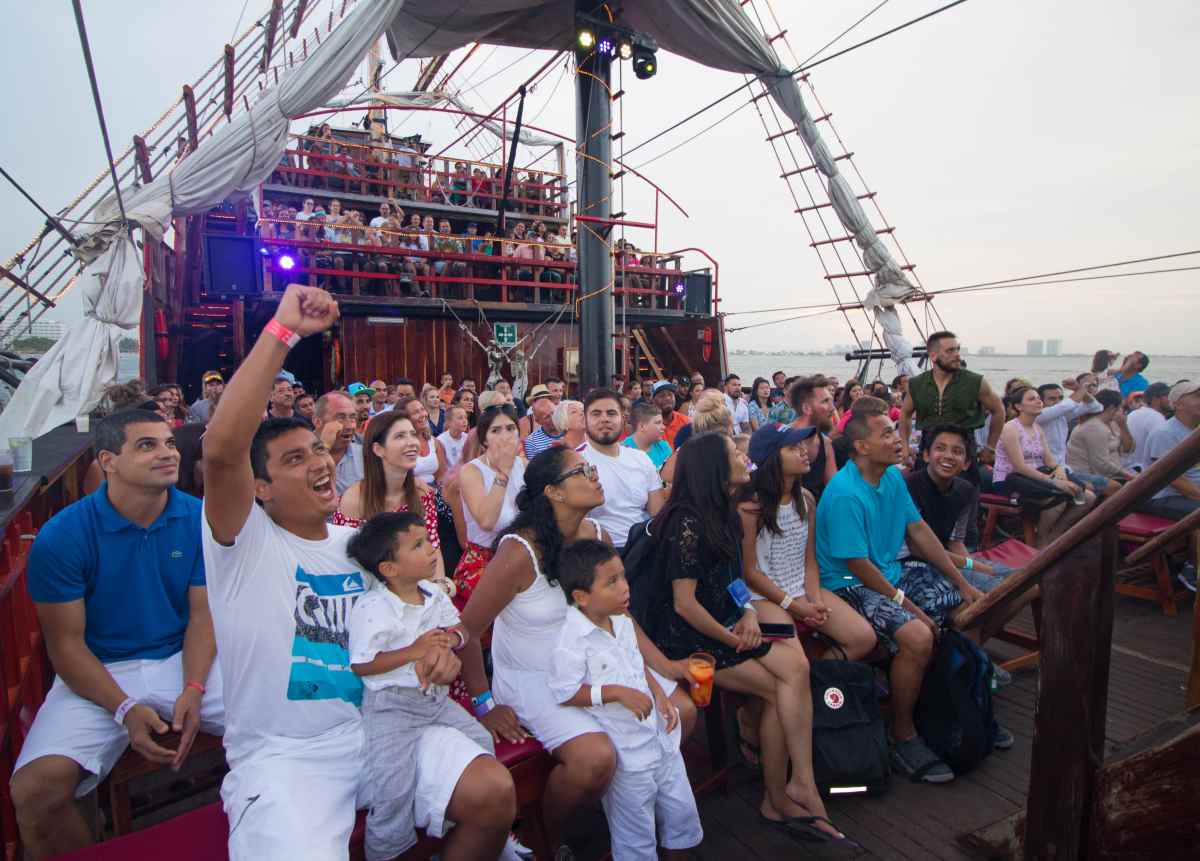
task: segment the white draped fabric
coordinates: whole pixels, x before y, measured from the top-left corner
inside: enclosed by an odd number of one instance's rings
[[[343,88],[385,26],[403,5],[404,0],[363,0],[303,63],[281,75],[278,85],[264,90],[250,109],[219,128],[175,168],[139,189],[123,193],[127,218],[152,235],[160,238],[174,217],[207,211],[235,192],[252,190],[269,176],[285,150],[290,119],[323,106]],[[108,223],[87,236],[76,254],[87,265],[80,277],[85,290],[85,314],[30,371],[0,418],[0,439],[18,435],[38,436],[95,408],[105,387],[116,380],[117,341],[140,321],[144,276],[139,253],[129,241],[121,222],[117,201],[113,194],[98,207],[92,219]]]

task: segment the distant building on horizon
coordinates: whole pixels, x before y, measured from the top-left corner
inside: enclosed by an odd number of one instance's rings
[[[978,355],[983,356],[988,356],[996,354],[996,348],[993,346],[981,346],[978,351]]]
[[[1042,356],[1046,354],[1044,339],[1027,339],[1026,356]]]
[[[1062,339],[1047,339],[1045,345],[1045,355],[1050,356],[1057,356],[1061,355],[1062,349]]]

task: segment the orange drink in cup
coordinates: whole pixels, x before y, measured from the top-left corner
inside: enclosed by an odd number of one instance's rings
[[[715,659],[712,655],[701,652],[691,654],[688,660],[689,693],[696,706],[702,708],[708,706],[711,701],[715,668]]]

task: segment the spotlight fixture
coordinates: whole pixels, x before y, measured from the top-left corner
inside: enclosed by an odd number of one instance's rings
[[[611,38],[606,36],[599,39],[596,48],[597,52],[610,58],[616,56],[616,47]]]
[[[682,296],[686,292],[686,287],[684,282],[680,281],[675,283],[673,288],[676,295]]]
[[[640,47],[634,50],[633,61],[633,67],[636,77],[643,80],[653,77],[657,73],[656,54]]]
[[[579,30],[577,34],[577,43],[580,48],[584,50],[590,50],[596,43],[596,37],[594,32],[589,28],[584,27]]]
[[[618,54],[621,60],[630,60],[633,55],[633,49],[632,42],[626,38],[622,38],[618,44]]]
[[[295,258],[289,254],[285,253],[280,255],[276,258],[276,263],[279,268],[284,271],[290,271],[294,269],[296,264]]]

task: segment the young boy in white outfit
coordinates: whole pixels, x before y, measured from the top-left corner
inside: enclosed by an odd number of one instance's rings
[[[550,690],[563,706],[590,708],[617,750],[617,769],[602,802],[610,827],[613,861],[656,861],[659,842],[671,858],[681,858],[702,841],[703,832],[680,750],[679,716],[659,684],[648,671],[640,652],[632,620],[626,615],[629,605],[629,588],[619,556],[610,545],[594,540],[581,540],[563,549],[559,564],[559,583],[571,604],[552,658]]]
[[[368,861],[394,858],[416,843],[415,820],[430,820],[434,833],[442,833],[447,799],[414,799],[416,747],[423,733],[438,732],[443,764],[461,769],[470,760],[495,753],[491,734],[459,704],[448,698],[448,688],[429,684],[419,677],[416,664],[433,648],[459,649],[467,640],[457,611],[443,590],[429,580],[435,573],[438,551],[428,542],[425,525],[419,515],[404,512],[380,514],[368,521],[348,543],[347,554],[379,579],[354,605],[349,622],[349,652],[352,671],[362,678],[364,687],[363,711],[368,779],[374,799],[387,799],[372,805],[367,816],[365,848]]]

